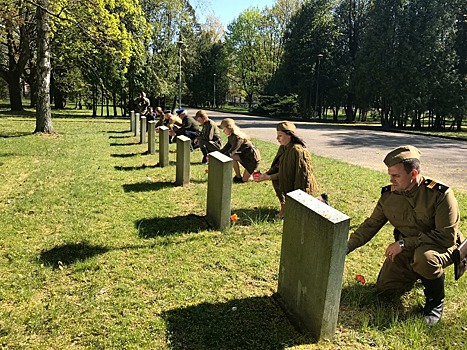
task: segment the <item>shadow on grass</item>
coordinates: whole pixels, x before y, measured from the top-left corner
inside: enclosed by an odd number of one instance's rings
[[[125,192],[144,192],[157,191],[164,188],[168,187],[172,187],[175,186],[173,182],[169,182],[168,181],[164,182],[144,183],[127,184],[123,184],[123,188]]]
[[[201,349],[225,350],[238,349],[246,350],[269,349],[284,349],[291,346],[312,343],[313,339],[303,336],[295,330],[272,297],[252,297],[221,303],[205,303],[188,307],[173,309],[163,313],[162,317],[165,321],[167,329],[167,336],[171,349],[190,349],[194,350]]]
[[[33,135],[33,132],[11,132],[9,133],[0,133],[0,138],[8,138],[21,137]]]
[[[124,139],[129,137],[132,135],[112,135],[107,138],[111,139]]]
[[[131,133],[131,131],[129,130],[119,130],[117,131],[107,130],[104,132],[109,133],[116,134],[120,134]],[[125,136],[109,136],[109,138],[118,138],[131,136],[133,135],[129,135]]]
[[[165,236],[184,233],[196,233],[211,228],[203,216],[193,214],[189,214],[184,216],[153,218],[139,220],[135,222],[135,226],[138,230],[138,234],[140,238],[151,238],[159,236]]]
[[[43,251],[40,254],[40,261],[46,265],[54,268],[55,269],[60,267],[60,266],[73,264],[78,261],[83,261],[92,257],[96,255],[103,254],[111,249],[101,246],[91,245],[84,242],[78,243],[69,243],[59,246],[53,248],[49,250]]]
[[[130,153],[126,154],[113,154],[109,155],[112,157],[119,158],[129,158],[134,157],[140,155],[142,155],[142,153]]]
[[[113,142],[108,145],[113,146],[131,146],[137,145],[141,144],[137,142],[121,143]]]
[[[114,166],[115,169],[121,171],[129,171],[142,170],[150,168],[156,168],[159,166],[155,165],[150,165],[142,164],[144,165],[136,166]]]

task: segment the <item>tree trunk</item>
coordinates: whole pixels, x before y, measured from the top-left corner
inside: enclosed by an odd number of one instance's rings
[[[13,71],[8,73],[7,80],[10,102],[11,111],[23,111],[22,99],[21,94],[20,75],[17,71]]]
[[[49,45],[50,37],[49,14],[43,9],[48,9],[48,0],[39,0],[36,13],[37,19],[38,72],[37,85],[38,83],[36,116],[36,127],[35,132],[41,132],[50,134],[55,133],[52,124],[50,101],[50,76],[51,70]]]
[[[118,115],[117,108],[117,95],[115,90],[113,90],[112,93],[112,100],[113,108],[113,112],[115,119]]]

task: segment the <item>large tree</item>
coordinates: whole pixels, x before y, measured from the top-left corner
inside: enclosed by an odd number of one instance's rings
[[[285,35],[284,56],[279,73],[287,92],[298,94],[302,114],[305,118],[315,110],[315,105],[319,98],[318,93],[324,91],[327,84],[329,74],[328,61],[332,56],[333,47],[337,35],[332,15],[332,2],[327,0],[314,0],[305,3],[290,22],[289,27]],[[318,92],[318,83],[321,88]]]
[[[265,17],[257,8],[251,8],[242,12],[232,23],[228,25],[228,32],[226,38],[226,45],[231,61],[231,78],[233,82],[239,86],[244,93],[250,110],[254,100],[264,89],[269,77],[268,72],[270,72],[271,58],[263,45],[264,39],[261,34],[261,30]]]
[[[20,80],[31,54],[31,43],[35,38],[36,29],[34,17],[36,8],[25,1],[2,0],[0,4],[1,9],[0,14],[0,76],[7,82],[9,93],[11,110],[15,111],[19,111],[23,110]]]

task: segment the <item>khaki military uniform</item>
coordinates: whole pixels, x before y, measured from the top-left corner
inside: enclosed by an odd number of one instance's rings
[[[259,162],[261,159],[260,154],[258,149],[256,149],[251,141],[247,139],[245,139],[234,133],[231,133],[228,137],[228,141],[226,145],[219,151],[226,155],[231,156],[237,153],[240,159],[240,164],[251,174],[258,168]]]
[[[286,146],[280,146],[275,158],[268,173],[270,176],[277,196],[281,203],[285,204],[285,195],[289,192],[300,189],[309,194],[315,193],[318,189],[317,183],[313,171],[311,163],[311,154],[306,148],[299,144],[290,143]]]
[[[452,252],[456,247],[456,242],[463,237],[458,228],[460,216],[457,202],[451,189],[444,185],[421,177],[420,183],[407,192],[398,192],[391,186],[387,186],[382,189],[381,196],[373,212],[351,236],[348,242],[348,253],[370,241],[388,220],[400,233],[397,239],[404,240],[405,246],[400,254],[396,256],[394,262],[386,259],[378,276],[377,287],[382,292],[409,288],[420,276],[427,279],[432,280],[441,276],[445,267],[452,263],[451,256]]]
[[[204,123],[201,131],[198,137],[198,142],[201,149],[205,149],[208,153],[221,150],[222,143],[219,129],[215,123],[211,119],[207,119]]]

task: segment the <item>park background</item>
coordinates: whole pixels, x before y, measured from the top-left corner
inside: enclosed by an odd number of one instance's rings
[[[226,233],[211,230],[204,221],[207,175],[203,166],[194,158],[189,188],[173,187],[174,167],[156,168],[157,160],[143,154],[147,150],[129,132],[128,112],[140,91],[146,91],[156,106],[172,109],[180,105],[245,112],[311,122],[356,123],[464,138],[466,77],[466,11],[464,2],[374,1],[278,1],[273,8],[250,8],[238,16],[226,29],[213,18],[201,23],[188,1],[160,1],[37,1],[2,1],[0,67],[3,102],[0,111],[1,276],[0,339],[3,348],[182,349],[366,349],[451,349],[465,347],[467,308],[463,299],[467,289],[464,279],[454,282],[451,268],[448,272],[446,310],[442,323],[430,330],[416,315],[424,301],[422,288],[416,288],[397,305],[379,305],[374,299],[374,285],[382,258],[381,251],[392,235],[388,226],[372,242],[347,258],[336,340],[317,343],[294,330],[272,298],[276,290],[282,223],[274,218],[277,203],[269,184],[235,185],[232,208],[239,218]],[[352,217],[352,230],[370,213],[387,175],[314,155],[313,162],[320,187],[334,196],[333,206]],[[267,168],[278,146],[255,139],[263,154],[262,168]],[[455,189],[461,211],[461,229],[466,232],[466,193]],[[363,274],[368,282],[362,286],[355,279],[355,274]]]

